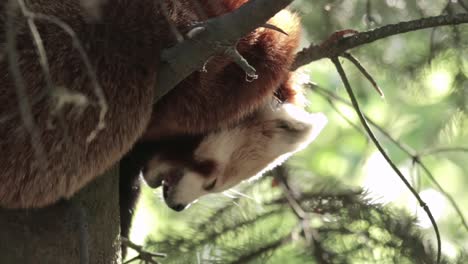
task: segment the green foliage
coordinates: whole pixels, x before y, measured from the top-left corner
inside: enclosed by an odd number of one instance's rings
[[[148,249],[167,253],[168,257],[163,263],[267,263],[354,263],[433,263],[435,258],[434,253],[429,245],[424,243],[412,217],[403,211],[373,203],[360,191],[351,191],[335,182],[327,180],[308,190],[300,190],[299,204],[311,217],[305,221],[295,216],[283,191],[259,202],[246,199],[225,200],[214,207],[209,208],[204,205],[197,205],[186,213],[184,217],[192,220],[181,232],[158,234],[158,238],[151,237],[147,242]],[[271,177],[260,181],[256,187],[247,191],[247,196],[253,192],[266,191],[271,188]],[[308,242],[306,232],[310,233],[311,238]]]

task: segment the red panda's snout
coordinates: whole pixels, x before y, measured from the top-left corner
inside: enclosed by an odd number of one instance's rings
[[[178,159],[174,157],[169,158],[164,155],[157,155],[152,157],[148,162],[143,170],[143,177],[146,183],[152,188],[157,188],[162,186],[162,191],[163,197],[168,207],[176,211],[180,211],[186,208],[192,203],[196,201],[199,197],[215,191],[217,183],[217,179],[216,175],[220,174],[218,162],[210,158],[203,159],[194,155],[197,153],[198,148],[184,156],[183,155]],[[205,142],[205,138],[200,142]]]
[[[186,166],[169,161],[156,158],[151,160],[149,164],[152,168],[143,172],[143,176],[146,182],[150,187],[155,188],[162,186],[162,191],[163,197],[168,207],[176,211],[180,211],[186,208],[200,197],[215,191],[216,184],[217,182],[216,173],[203,174],[203,172],[194,170],[191,166]]]

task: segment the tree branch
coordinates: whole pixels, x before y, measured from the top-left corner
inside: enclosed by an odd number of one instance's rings
[[[428,155],[436,154],[442,152],[463,152],[468,153],[468,147],[444,147],[425,150],[418,152],[408,145],[395,139],[392,135],[371,118],[364,114],[365,119],[374,127],[386,138],[413,160],[414,163],[418,164],[425,173],[429,179],[436,187],[447,199],[455,211],[458,215],[464,229],[468,231],[468,224],[460,207],[452,196],[444,189],[427,167],[421,158]],[[329,91],[318,86],[309,86],[321,95],[329,102],[332,100],[342,103],[350,107],[353,107],[351,103],[336,94]],[[368,138],[368,135],[363,131],[354,123],[348,119],[344,118],[351,126]],[[339,115],[343,116],[339,109],[332,105],[334,109]]]
[[[421,207],[425,211],[431,222],[435,232],[437,241],[437,263],[439,264],[441,259],[441,239],[439,229],[437,224],[430,209],[426,203],[422,199],[418,193],[411,185],[399,169],[391,159],[375,136],[366,119],[358,103],[347,77],[337,57],[333,57],[332,61],[336,68],[341,78],[347,92],[351,100],[353,106],[366,132],[383,157],[405,185],[408,188],[419,203]]]
[[[232,12],[206,21],[201,25],[204,29],[191,38],[179,43],[173,47],[163,51],[162,56],[162,63],[159,69],[158,76],[158,81],[155,87],[156,101],[166,94],[180,82],[194,71],[203,67],[204,63],[212,56],[225,51],[229,48],[235,45],[236,41],[259,26],[265,23],[268,19],[291,3],[294,0],[251,0],[239,8]]]
[[[453,25],[468,23],[468,14],[458,14],[454,15],[444,15],[419,19],[400,23],[387,25],[379,28],[368,31],[358,33],[354,35],[335,42],[330,45],[312,45],[298,53],[295,62],[292,67],[292,71],[311,62],[326,58],[332,58],[340,55],[350,49],[363,45],[371,43],[377,40],[391,36],[418,30],[436,27],[440,26]]]

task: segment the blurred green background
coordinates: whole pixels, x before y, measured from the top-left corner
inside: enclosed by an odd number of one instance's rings
[[[297,70],[301,77],[317,85],[311,87],[305,86],[311,112],[323,112],[329,119],[328,125],[311,145],[288,161],[287,181],[291,191],[305,210],[306,216],[301,220],[285,198],[285,190],[270,173],[254,183],[244,184],[231,191],[202,198],[198,203],[181,213],[171,212],[160,198],[160,191],[145,189],[135,216],[131,237],[134,242],[146,245],[151,250],[167,253],[168,257],[159,261],[165,263],[434,263],[435,234],[429,220],[414,198],[364,134],[354,109],[326,95],[338,96],[350,101],[338,75],[330,60],[319,60]],[[399,148],[399,143],[414,152],[459,207],[464,217],[468,217],[468,25],[422,30],[390,37],[352,50],[352,54],[360,60],[385,92],[385,98],[381,99],[361,73],[349,61],[341,60],[364,112],[397,142],[390,140],[374,127],[374,132],[392,158],[428,205],[437,221],[442,239],[442,252],[447,263],[468,263],[463,253],[468,249],[468,230],[445,195],[433,183],[413,158]],[[349,28],[362,31],[388,24],[430,16],[468,11],[455,1],[429,0],[406,1],[400,0],[372,1],[302,1],[296,0],[292,7],[302,18],[304,29],[303,46],[322,41],[335,31]]]

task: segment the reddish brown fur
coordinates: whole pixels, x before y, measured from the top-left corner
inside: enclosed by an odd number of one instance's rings
[[[51,106],[49,100],[42,100],[33,106],[33,115],[41,137],[40,141],[46,152],[47,167],[45,171],[39,171],[29,137],[18,116],[0,125],[0,207],[41,207],[52,203],[63,197],[69,197],[120,159],[143,133],[150,119],[159,50],[174,43],[173,37],[168,30],[167,24],[154,0],[108,0],[102,7],[102,18],[94,24],[83,11],[78,0],[28,0],[31,11],[57,16],[73,28],[84,45],[106,95],[109,111],[106,117],[106,128],[100,132],[93,142],[87,145],[86,139],[98,122],[99,107],[89,106],[81,116],[72,119],[69,110],[65,112],[68,137],[64,140],[64,130],[59,126],[52,130],[46,128]],[[271,30],[259,29],[242,39],[237,48],[257,70],[260,79],[250,83],[245,81],[245,73],[228,59],[217,56],[207,64],[207,73],[196,72],[181,83],[154,107],[150,128],[145,136],[153,139],[176,134],[205,133],[225,125],[234,124],[256,109],[273,95],[274,91],[286,77],[297,44],[298,26],[296,19],[290,16],[287,29],[282,24],[277,25],[290,33],[289,37]],[[96,102],[92,85],[78,53],[73,47],[69,36],[57,27],[49,24],[37,23],[46,48],[54,84],[86,95],[91,102]],[[20,22],[17,39],[17,48],[20,59],[19,63],[30,99],[39,97],[46,91],[44,78],[25,20],[17,18]],[[8,70],[8,64],[5,59],[0,62],[0,117],[6,114],[17,112],[18,106],[12,77]],[[185,33],[197,17],[189,0],[183,1],[166,1],[174,23]],[[215,16],[234,9],[246,0],[200,1],[209,16]],[[1,30],[4,29],[5,15],[0,18]],[[5,14],[5,3],[0,6],[0,14]],[[6,40],[3,30],[0,35],[1,44]]]

